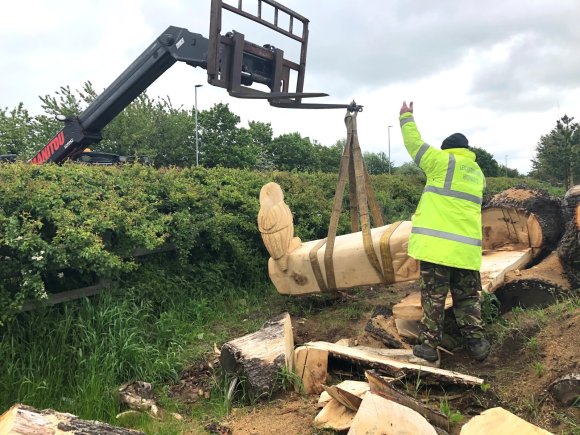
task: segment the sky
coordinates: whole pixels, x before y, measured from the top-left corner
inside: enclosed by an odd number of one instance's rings
[[[280,0],[282,4],[310,20],[304,92],[326,92],[329,96],[311,101],[323,103],[357,103],[365,107],[357,116],[359,140],[363,151],[384,152],[398,165],[411,160],[405,150],[397,121],[402,100],[414,101],[415,119],[425,142],[438,147],[444,138],[455,132],[465,133],[471,145],[487,150],[500,162],[527,174],[540,136],[549,133],[561,115],[580,116],[580,25],[580,2],[576,0],[490,0],[483,2],[452,0],[363,0]],[[63,85],[79,90],[89,80],[99,93],[107,87],[171,24],[208,37],[211,0],[22,0],[3,4],[0,21],[0,107],[11,109],[21,102],[33,115],[42,113],[39,96],[52,95]],[[169,98],[176,107],[194,108],[197,83],[197,109],[205,111],[221,101],[242,118],[241,127],[252,121],[270,122],[275,135],[295,132],[328,146],[345,137],[344,110],[305,110],[273,108],[265,101],[232,98],[224,89],[208,85],[206,71],[178,62],[147,89],[149,97]],[[235,29],[257,45],[272,44],[284,50],[286,58],[298,62],[298,44],[262,26],[224,11],[222,33]],[[257,0],[243,0],[243,8],[251,12],[257,11]]]

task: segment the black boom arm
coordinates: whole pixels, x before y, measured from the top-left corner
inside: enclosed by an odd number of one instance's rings
[[[84,112],[78,116],[67,117],[64,121],[65,126],[38,154],[31,159],[31,163],[60,162],[78,155],[91,144],[101,140],[101,130],[150,85],[177,61],[182,61],[192,66],[206,68],[207,64],[208,40],[203,36],[190,32],[186,29],[171,26],[156,39],[112,84],[90,104]]]

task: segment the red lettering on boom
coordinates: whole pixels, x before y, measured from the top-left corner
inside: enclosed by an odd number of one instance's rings
[[[42,163],[49,159],[64,143],[64,133],[65,132],[61,131],[32,159],[32,163],[39,164],[37,163]]]

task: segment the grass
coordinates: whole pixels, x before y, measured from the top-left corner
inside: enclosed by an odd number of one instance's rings
[[[40,409],[51,408],[72,413],[80,417],[118,424],[114,417],[121,411],[117,390],[122,383],[137,380],[152,382],[163,398],[163,385],[175,381],[184,366],[213,352],[213,344],[223,342],[238,333],[242,335],[258,328],[263,322],[280,313],[283,299],[267,284],[249,289],[226,287],[210,292],[198,290],[189,282],[167,276],[165,280],[152,280],[152,275],[163,273],[153,268],[150,276],[144,276],[134,285],[92,298],[21,314],[15,320],[0,331],[0,360],[3,368],[0,372],[0,409],[2,413],[15,403],[23,403]],[[226,396],[216,383],[211,400],[203,400],[198,409],[202,415],[223,415],[228,411]],[[136,422],[138,428],[149,433],[158,433],[159,422],[144,416]],[[162,433],[178,433],[183,423],[170,418]],[[165,394],[164,406],[177,408]],[[201,415],[190,415],[197,419]],[[149,288],[155,282],[156,288]]]

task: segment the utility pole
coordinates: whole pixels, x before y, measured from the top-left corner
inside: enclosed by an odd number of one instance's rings
[[[389,159],[388,165],[389,165],[388,170],[389,176],[391,173],[391,149],[390,134],[390,130],[392,126],[393,125],[389,125],[388,128],[388,161]]]
[[[508,155],[505,155],[505,175],[507,179],[508,176],[508,168],[507,163]]]
[[[199,164],[199,148],[198,127],[198,122],[197,95],[197,90],[198,88],[203,86],[202,84],[198,84],[194,86],[195,92],[195,102],[194,106],[195,112],[195,129],[196,137],[195,135],[196,151],[196,166],[200,165]]]

